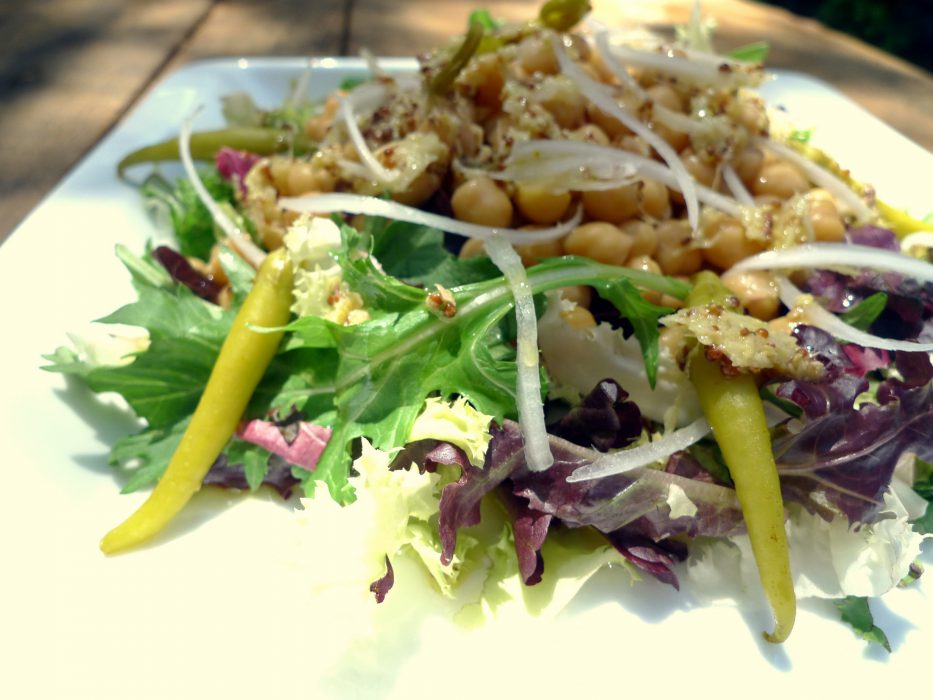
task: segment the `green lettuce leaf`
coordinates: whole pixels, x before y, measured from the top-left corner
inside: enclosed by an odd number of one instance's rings
[[[869,642],[879,645],[890,653],[892,649],[885,633],[875,625],[869,606],[867,597],[847,596],[846,598],[835,600],[834,603],[840,613],[842,621],[851,626],[858,636]]]
[[[343,225],[341,249],[334,254],[346,285],[361,296],[371,319],[355,325],[344,326],[316,317],[302,317],[286,327],[291,334],[272,361],[247,410],[247,418],[299,412],[307,419],[335,430],[314,473],[296,471],[310,494],[316,481],[324,481],[335,500],[345,504],[355,498],[349,482],[351,455],[363,436],[378,450],[390,450],[406,444],[414,421],[429,397],[464,397],[473,407],[497,421],[515,417],[516,370],[514,336],[508,323],[514,297],[501,277],[486,279],[488,262],[463,262],[446,252],[429,252],[440,243],[436,230],[392,225],[360,231]],[[50,370],[80,375],[95,392],[119,392],[149,427],[141,434],[120,444],[114,461],[124,463],[138,457],[138,470],[129,483],[134,489],[154,481],[165,465],[176,433],[193,412],[252,274],[236,261],[220,261],[234,273],[234,306],[226,311],[199,298],[183,286],[175,284],[157,263],[120,248],[117,253],[130,272],[138,298],[100,321],[143,327],[149,332],[149,347],[124,366],[91,366],[75,353],[62,348],[50,356]],[[548,260],[527,271],[534,294],[579,283],[594,286],[630,319],[643,349],[649,376],[654,376],[657,353],[657,318],[668,310],[644,302],[634,284],[682,297],[688,285],[671,279],[567,256]],[[473,280],[449,288],[457,311],[451,315],[431,302],[433,290],[413,286],[386,272],[372,254],[380,236],[385,236],[382,249],[394,270],[412,276],[416,282]],[[393,256],[391,241],[412,236],[420,253],[407,261]],[[250,484],[262,480],[258,463],[247,469]]]
[[[190,181],[184,178],[179,178],[173,186],[160,177],[151,177],[142,185],[142,194],[149,202],[150,206],[160,206],[167,209],[182,254],[207,260],[217,239],[215,224],[210,213],[198,197]],[[216,201],[234,204],[235,198],[233,186],[219,174],[216,168],[207,168],[200,171],[200,177],[210,195]]]

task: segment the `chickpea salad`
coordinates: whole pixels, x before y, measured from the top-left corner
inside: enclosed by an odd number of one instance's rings
[[[245,93],[224,98],[225,129],[197,132],[192,113],[176,139],[142,147],[118,163],[120,174],[147,173],[140,187],[146,204],[170,231],[173,243],[118,251],[139,297],[100,321],[107,330],[49,354],[46,369],[78,377],[96,392],[118,392],[146,427],[114,444],[109,460],[127,476],[123,492],[153,488],[145,503],[100,540],[107,555],[131,549],[158,535],[203,485],[240,490],[274,489],[310,523],[340,507],[364,532],[358,580],[381,603],[397,583],[393,563],[402,557],[419,561],[440,592],[454,596],[465,579],[479,577],[483,610],[494,610],[498,583],[512,575],[531,588],[570,576],[577,588],[602,567],[615,566],[677,588],[684,578],[713,593],[740,577],[762,592],[774,617],[767,641],[782,644],[792,632],[799,597],[830,598],[857,634],[889,649],[887,638],[872,620],[869,600],[920,578],[921,543],[933,530],[933,273],[930,225],[892,208],[770,108],[755,90],[767,79],[764,45],[718,54],[698,9],[674,39],[600,26],[580,0],[549,0],[532,21],[505,25],[482,10],[470,14],[465,33],[419,59],[417,72],[388,73],[370,56],[368,73],[321,101],[308,99],[313,73],[299,76],[282,107],[263,110]],[[187,177],[170,182],[153,163],[180,161]]]

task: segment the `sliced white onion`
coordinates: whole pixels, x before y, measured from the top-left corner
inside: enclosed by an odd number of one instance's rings
[[[812,243],[781,250],[768,251],[745,259],[736,264],[732,269],[737,270],[760,270],[814,268],[832,269],[850,267],[872,269],[896,273],[922,282],[933,283],[933,265],[923,261],[903,254],[874,247],[842,243]]]
[[[850,188],[847,184],[830,172],[807,158],[789,146],[764,138],[759,137],[755,140],[758,145],[771,150],[803,170],[810,180],[830,193],[835,199],[849,208],[856,217],[859,222],[865,223],[872,219],[872,212],[859,195]]]
[[[687,426],[669,433],[657,441],[612,453],[603,455],[590,464],[576,470],[567,478],[567,482],[578,482],[612,476],[652,464],[692,445],[709,433],[711,429],[706,419],[701,417]]]
[[[652,102],[651,111],[654,118],[657,122],[673,130],[688,134],[694,137],[703,136],[716,128],[707,120],[700,120],[694,119],[687,115],[672,110],[657,102]],[[607,33],[602,31],[596,38],[596,44],[605,65],[616,78],[621,82],[623,86],[637,96],[643,104],[649,100],[649,96],[611,51],[608,44]]]
[[[669,76],[693,85],[730,87],[746,85],[758,85],[764,77],[759,65],[740,61],[724,56],[696,51],[688,51],[686,56],[675,55],[662,47],[645,50],[619,44],[610,46],[605,42],[610,51],[622,64],[643,69],[656,70]]]
[[[619,61],[615,54],[613,53],[609,44],[609,37],[608,32],[602,31],[596,34],[596,44],[599,54],[605,65],[616,78],[619,79],[623,86],[634,93],[643,101],[648,99],[647,93],[637,81]]]
[[[922,352],[933,352],[933,342],[917,342],[888,339],[862,331],[846,323],[814,301],[802,306],[803,320],[807,323],[820,328],[838,339],[864,347],[895,351]],[[793,308],[797,300],[803,294],[787,277],[777,276],[777,283],[781,300],[788,308]]]
[[[693,230],[697,230],[699,222],[699,207],[696,184],[675,150],[662,138],[643,122],[620,105],[615,98],[606,91],[604,86],[591,78],[568,55],[559,41],[554,38],[552,46],[563,73],[573,80],[587,99],[602,111],[616,119],[647,142],[667,164],[679,185],[677,189],[683,194],[690,224]]]
[[[581,186],[580,189],[603,189],[608,186],[628,184],[623,176],[627,168],[634,168],[641,176],[656,180],[675,190],[680,191],[680,183],[673,171],[662,163],[635,153],[607,146],[572,140],[532,140],[515,143],[504,171],[486,173],[490,178],[506,180],[517,180],[541,178],[544,172],[547,178],[559,177],[574,181],[574,190],[582,179],[584,171],[592,176],[593,186]],[[737,218],[741,215],[741,206],[736,200],[697,183],[693,183],[694,194],[698,201]],[[609,179],[601,182],[600,173],[609,174]],[[617,176],[613,176],[612,168],[619,169]]]
[[[200,178],[194,165],[190,150],[190,139],[194,121],[203,107],[199,106],[183,120],[179,135],[179,154],[183,168],[199,199],[208,210],[213,220],[225,233],[231,244],[244,259],[255,268],[259,267],[266,255],[264,251],[253,243],[252,239],[230,219],[209,193]]]
[[[389,200],[368,196],[343,193],[333,193],[279,199],[279,206],[293,211],[317,214],[337,213],[360,214],[383,217],[431,227],[459,235],[487,240],[498,233],[512,243],[526,244],[550,241],[564,237],[582,221],[582,210],[578,208],[572,219],[552,227],[532,230],[522,230],[507,228],[497,228],[464,222],[448,217],[427,212]]]
[[[740,204],[747,206],[755,206],[755,200],[742,181],[729,161],[725,161],[723,165],[722,174],[726,186]]]
[[[536,316],[532,292],[524,267],[519,256],[509,242],[499,234],[485,241],[485,249],[491,260],[503,273],[514,299],[517,330],[517,373],[516,402],[525,449],[526,462],[531,471],[539,472],[548,469],[554,461],[550,448],[541,395],[539,354]]]
[[[398,176],[397,172],[388,170],[381,164],[367,144],[359,128],[355,112],[356,107],[354,93],[349,93],[341,102],[340,109],[347,133],[355,147],[363,163],[368,169],[374,179],[381,183],[386,184],[390,183]],[[388,94],[387,90],[383,89],[383,99]]]

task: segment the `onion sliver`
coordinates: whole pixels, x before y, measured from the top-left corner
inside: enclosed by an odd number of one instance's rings
[[[347,132],[361,159],[376,180],[384,184],[389,183],[398,176],[397,172],[390,171],[383,166],[366,143],[357,123],[356,119],[354,94],[350,93],[341,102],[340,109]],[[383,99],[388,93],[383,89]]]
[[[265,257],[265,252],[253,243],[252,239],[230,219],[208,192],[195,168],[190,150],[190,140],[194,120],[203,108],[199,106],[186,117],[182,123],[179,135],[179,154],[183,168],[198,198],[207,209],[215,223],[224,231],[233,246],[248,263],[255,268],[259,267]]]
[[[496,228],[463,222],[452,218],[430,213],[392,201],[369,196],[341,193],[280,198],[279,205],[289,210],[317,214],[337,213],[360,214],[382,217],[435,228],[458,235],[486,240],[497,234],[516,244],[526,244],[550,241],[565,236],[582,221],[582,212],[579,208],[571,219],[556,226],[533,230],[522,230],[506,228]]]
[[[927,283],[933,283],[933,265],[903,254],[874,247],[842,243],[814,243],[781,250],[768,251],[745,259],[736,264],[732,270],[821,268],[826,269],[853,267],[892,272]]]
[[[821,167],[789,146],[764,138],[757,138],[757,144],[772,151],[791,162],[802,170],[813,182],[829,192],[836,200],[846,205],[855,215],[859,222],[864,223],[872,220],[872,212],[859,195],[855,192],[843,181],[827,170]]]
[[[622,45],[609,46],[607,41],[607,46],[619,62],[633,67],[658,71],[692,85],[729,87],[744,85],[758,85],[764,76],[760,66],[756,64],[741,62],[725,57],[710,55],[708,60],[699,60],[700,52],[692,52],[687,58],[656,50],[642,50]]]
[[[541,395],[539,355],[536,316],[532,292],[524,267],[519,256],[509,242],[499,234],[486,241],[485,248],[491,260],[503,273],[514,298],[517,332],[517,373],[516,402],[524,444],[526,462],[531,471],[538,472],[548,469],[554,461],[550,448]]]
[[[710,427],[706,419],[701,417],[686,427],[676,430],[653,442],[601,456],[590,464],[576,470],[567,478],[567,482],[578,482],[606,477],[622,473],[654,463],[690,446],[701,439],[710,432]]]
[[[533,179],[534,173],[542,173],[545,178],[560,177],[574,182],[573,189],[602,189],[611,182],[625,183],[627,170],[632,167],[643,177],[653,179],[679,192],[681,184],[672,170],[662,163],[637,154],[612,147],[572,140],[544,140],[521,141],[515,145],[503,171],[485,173],[490,177],[496,179],[521,181],[526,178]],[[735,200],[697,183],[693,183],[694,193],[698,201],[736,217],[741,217],[741,204]],[[591,171],[594,185],[585,188],[579,181],[582,171]],[[621,169],[607,181],[599,181],[600,172],[614,167]]]
[[[684,197],[691,228],[696,231],[699,224],[699,204],[697,200],[696,184],[677,152],[662,138],[647,125],[620,105],[606,90],[604,86],[594,80],[570,58],[559,41],[555,39],[551,43],[563,73],[576,83],[584,97],[609,116],[613,117],[648,143],[669,166]]]
[[[746,206],[755,206],[755,202],[753,197],[739,177],[732,165],[726,161],[723,166],[722,172],[723,180],[730,191],[739,203]]]
[[[596,45],[600,56],[603,60],[606,66],[615,77],[619,79],[623,86],[631,91],[635,94],[643,101],[648,100],[648,94],[635,79],[619,61],[615,54],[613,53],[609,44],[608,32],[602,31],[596,34]]]
[[[862,331],[846,323],[814,301],[801,307],[804,321],[829,333],[838,339],[864,347],[894,351],[921,352],[933,352],[933,342],[917,342],[888,339]],[[778,277],[777,282],[781,300],[788,308],[793,308],[797,300],[803,293],[785,277]]]

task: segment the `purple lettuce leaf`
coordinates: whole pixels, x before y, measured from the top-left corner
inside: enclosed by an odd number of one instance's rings
[[[926,461],[933,457],[933,394],[929,380],[922,381],[929,373],[929,359],[925,356],[926,368],[917,360],[901,360],[905,364],[917,365],[906,381],[891,379],[881,383],[876,394],[879,404],[865,403],[857,408],[844,405],[853,392],[850,375],[842,375],[835,381],[822,385],[794,382],[779,387],[778,394],[798,403],[805,410],[808,419],[799,431],[792,431],[789,424],[773,438],[773,447],[783,487],[796,494],[820,492],[852,522],[870,522],[880,509],[883,494],[889,484],[899,457],[905,452],[913,452]],[[812,497],[803,503],[813,504]]]
[[[504,429],[492,428],[492,440],[487,451],[485,464],[481,467],[474,467],[459,449],[442,442],[427,455],[427,461],[444,464],[455,464],[461,467],[461,478],[456,482],[447,484],[442,491],[439,508],[439,535],[442,547],[441,560],[445,565],[451,562],[455,551],[457,531],[461,528],[478,524],[481,518],[480,505],[483,498],[506,480],[523,460],[523,454],[515,454],[508,443],[497,439]]]
[[[852,229],[849,229],[846,233],[846,239],[848,243],[853,244],[880,248],[896,252],[900,252],[900,247],[895,233],[889,229],[871,225],[867,225]]]
[[[556,463],[545,472],[531,472],[524,459],[524,443],[518,424],[508,421],[494,429],[485,465],[479,469],[461,459],[461,479],[444,487],[440,504],[439,525],[443,561],[448,563],[453,555],[458,529],[479,523],[480,516],[479,503],[485,495],[500,487],[523,504],[523,509],[512,509],[519,556],[526,581],[539,569],[537,558],[531,559],[530,549],[536,553],[554,517],[571,527],[593,526],[606,534],[625,528],[628,536],[640,536],[659,541],[676,534],[722,536],[741,533],[743,526],[740,508],[732,489],[703,480],[698,480],[658,470],[642,469],[626,474],[592,481],[569,483],[566,479],[573,471],[597,458],[600,453],[576,445],[556,436],[550,436],[550,447]],[[668,498],[672,486],[680,487],[697,508],[696,515],[671,518]]]
[[[202,483],[206,485],[235,490],[249,490],[250,486],[247,480],[243,463],[230,463],[225,455],[221,455],[210,468]],[[277,455],[270,455],[268,462],[268,467],[261,484],[271,487],[285,500],[289,499],[294,489],[301,481],[293,475],[291,464]]]
[[[184,256],[171,248],[164,246],[158,246],[153,250],[152,255],[165,269],[175,281],[187,287],[198,296],[209,302],[216,303],[222,288],[216,281],[196,270]]]
[[[871,348],[863,348],[859,346],[851,344],[847,344],[841,348],[852,363],[852,371],[861,377],[870,372],[888,367],[891,362],[891,357],[887,350]]]
[[[885,308],[869,329],[872,333],[885,337],[910,340],[927,340],[933,338],[933,284],[906,279],[895,273],[866,270],[852,277],[825,270],[815,270],[810,275],[802,288],[820,298],[823,306],[835,313],[842,313],[850,310],[872,295],[882,291],[889,296]]]
[[[382,603],[394,584],[394,571],[390,560],[387,555],[385,558],[386,570],[386,574],[370,584],[370,590],[374,595],[377,604]]]
[[[245,151],[241,151],[227,147],[222,147],[215,155],[215,166],[222,177],[231,182],[235,182],[241,195],[245,195],[247,191],[245,183],[245,177],[261,156]]]
[[[603,452],[624,447],[635,441],[641,434],[643,427],[641,413],[637,405],[628,399],[628,394],[618,383],[611,379],[604,379],[576,406],[569,410],[551,430],[553,434],[585,447],[591,446]]]
[[[507,475],[508,466],[497,472],[490,472],[472,465],[462,450],[448,443],[425,440],[405,447],[400,457],[393,461],[393,466],[414,461],[427,470],[435,470],[438,464],[459,466],[462,477],[455,483],[449,484],[443,489],[439,510],[439,533],[442,545],[441,560],[445,565],[451,562],[456,546],[456,533],[461,528],[479,524],[481,518],[480,503],[484,496],[499,486]],[[500,489],[499,494],[512,523],[516,553],[522,579],[528,586],[540,582],[544,564],[540,552],[548,531],[552,516],[532,511],[525,502],[510,495],[508,491]]]
[[[540,582],[544,571],[544,561],[540,551],[548,533],[553,517],[534,510],[525,501],[505,493],[503,499],[513,526],[513,534],[520,575],[525,585],[534,585]]]
[[[673,568],[676,563],[686,560],[687,554],[687,549],[686,545],[675,540],[667,540],[660,542],[655,542],[643,536],[632,534],[623,529],[607,535],[608,540],[627,560],[639,569],[650,574],[659,580],[679,590],[679,581]]]
[[[889,296],[884,312],[871,326],[871,332],[888,338],[929,341],[933,339],[933,284],[904,277],[896,273],[865,270],[850,276],[827,270],[813,270],[803,287],[821,299],[822,304],[835,313],[843,313],[857,305],[873,294],[883,292]],[[868,246],[898,252],[900,247],[895,234],[890,230],[874,226],[864,226],[847,231],[846,238],[849,243]]]

